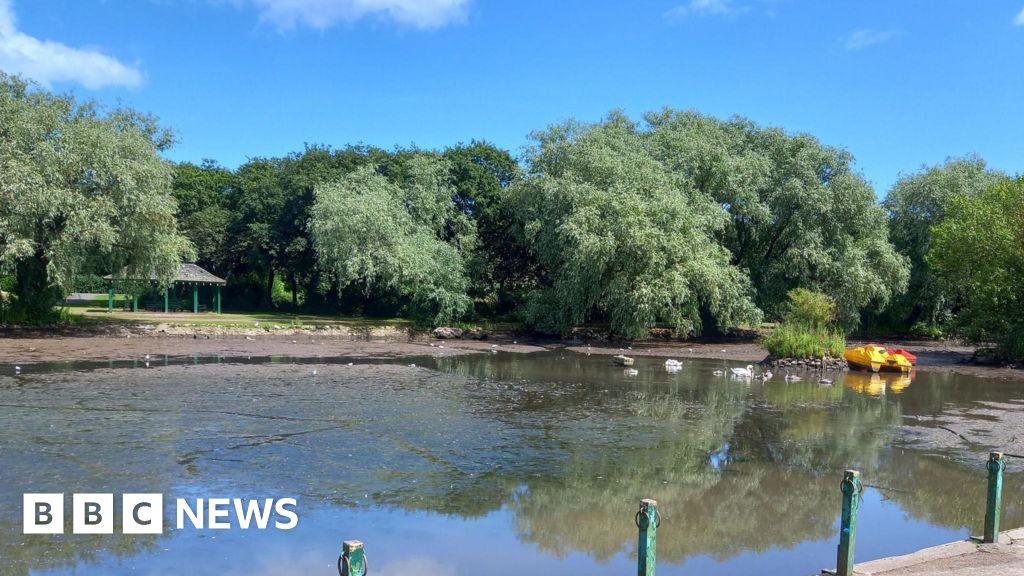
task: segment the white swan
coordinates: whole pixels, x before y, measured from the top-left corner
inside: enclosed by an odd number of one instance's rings
[[[678,369],[682,369],[682,363],[679,361],[674,359],[670,359],[665,361],[665,368],[669,370]]]
[[[733,375],[738,377],[745,378],[751,378],[754,374],[752,365],[747,365],[746,368],[730,368]]]

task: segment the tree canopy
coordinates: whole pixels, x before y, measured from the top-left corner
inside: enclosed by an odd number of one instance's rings
[[[528,173],[515,190],[516,209],[523,221],[524,239],[540,263],[538,286],[529,296],[524,320],[544,332],[562,332],[587,321],[606,320],[613,332],[631,338],[642,336],[658,321],[672,325],[677,333],[685,335],[700,332],[702,308],[722,327],[760,320],[749,279],[739,268],[730,265],[728,252],[714,241],[714,234],[724,226],[727,218],[721,208],[688,187],[686,182],[650,152],[649,142],[634,122],[617,112],[596,125],[566,123],[534,135],[536,144],[528,156]]]
[[[166,283],[175,275],[179,261],[192,256],[192,245],[177,230],[175,199],[171,193],[172,167],[158,155],[173,142],[170,133],[160,128],[155,119],[126,108],[106,111],[93,102],[76,102],[71,96],[54,95],[33,84],[0,72],[0,232],[0,268],[15,275],[17,305],[30,318],[43,318],[72,285],[75,275],[91,262],[112,271],[126,267],[130,273],[155,274]]]
[[[964,194],[955,197],[947,204],[945,219],[931,230],[932,246],[927,258],[928,263],[954,293],[958,302],[958,325],[964,334],[976,340],[997,341],[1014,357],[1024,357],[1024,281],[1024,208],[1024,177],[1011,180],[1007,178],[976,195]]]
[[[944,221],[948,204],[954,198],[964,196],[976,196],[1006,176],[987,168],[985,162],[978,157],[970,156],[965,158],[947,160],[944,164],[923,169],[917,173],[901,177],[886,196],[883,206],[888,213],[890,237],[897,250],[908,257],[911,263],[911,272],[908,291],[894,303],[888,314],[888,324],[897,326],[929,328],[937,329],[951,321],[953,302],[947,288],[932,272],[927,259],[932,239],[932,229]]]
[[[757,305],[774,318],[783,314],[788,291],[802,287],[826,293],[836,301],[840,321],[849,328],[857,324],[861,310],[871,305],[881,308],[905,288],[908,276],[906,259],[896,252],[888,240],[885,212],[877,205],[873,189],[852,167],[853,157],[844,150],[825,146],[807,134],[790,135],[778,128],[763,128],[741,116],[725,121],[693,112],[667,110],[646,114],[652,153],[686,185],[723,208],[729,217],[716,236],[731,255],[731,264],[747,271],[755,288]]]
[[[444,324],[460,318],[469,312],[473,304],[467,294],[469,280],[465,271],[465,254],[474,247],[475,227],[452,203],[452,191],[448,181],[449,165],[440,158],[423,154],[409,159],[403,167],[401,180],[396,183],[383,176],[372,166],[363,166],[337,181],[323,184],[316,188],[309,228],[321,267],[329,272],[342,286],[360,282],[366,290],[391,291],[409,297],[409,314],[425,323]]]

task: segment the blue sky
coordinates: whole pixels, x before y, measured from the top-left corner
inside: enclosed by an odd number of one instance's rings
[[[825,143],[849,149],[881,197],[899,175],[948,158],[976,152],[993,166],[1011,173],[1024,172],[1024,0],[953,1],[643,0],[625,1],[369,0],[0,0],[0,68],[33,77],[51,88],[155,113],[178,133],[179,143],[168,155],[175,160],[214,159],[231,168],[251,157],[281,155],[302,149],[305,143],[442,146],[482,138],[518,153],[531,131],[570,117],[592,122],[617,107],[634,116],[665,106],[696,110],[722,117],[740,114],[763,124],[813,134]]]

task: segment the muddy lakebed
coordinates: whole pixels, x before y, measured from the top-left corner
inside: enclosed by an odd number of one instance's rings
[[[862,560],[903,553],[965,537],[983,526],[987,451],[1024,454],[1024,385],[1021,381],[923,369],[908,377],[833,372],[831,385],[819,384],[817,372],[798,372],[802,380],[735,380],[713,374],[748,362],[683,357],[680,371],[666,372],[663,357],[637,356],[635,376],[611,365],[609,357],[562,349],[520,354],[508,352],[369,358],[156,356],[131,360],[26,364],[16,375],[13,364],[0,364],[0,553],[6,574],[332,574],[342,539],[363,540],[374,575],[622,575],[635,571],[636,528],[633,522],[639,498],[657,498],[663,521],[658,534],[659,575],[813,574],[835,562],[842,470],[859,468],[867,486],[859,519],[856,555]],[[30,492],[76,493],[163,493],[165,528],[163,535],[22,535],[22,494]],[[296,498],[299,524],[292,530],[175,528],[175,498]],[[1024,526],[1024,464],[1011,456],[1004,482],[1002,527]]]

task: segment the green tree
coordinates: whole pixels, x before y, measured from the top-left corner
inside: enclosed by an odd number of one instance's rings
[[[364,166],[334,182],[316,187],[309,228],[320,266],[343,286],[358,283],[368,291],[396,293],[408,301],[408,313],[419,321],[436,325],[447,324],[464,316],[472,310],[463,255],[473,249],[474,231],[472,224],[453,204],[447,163],[434,156],[418,153],[400,165],[401,182],[397,184],[379,173],[371,166]]]
[[[614,333],[630,338],[643,337],[658,321],[672,325],[679,335],[695,334],[702,328],[702,312],[706,312],[720,328],[759,321],[761,315],[751,300],[752,290],[748,278],[739,268],[730,265],[728,252],[713,239],[726,224],[726,213],[649,152],[648,142],[635,123],[620,113],[613,113],[595,126],[569,122],[534,135],[536,145],[528,152],[529,173],[515,188],[517,210],[523,220],[524,242],[531,247],[540,268],[538,287],[529,294],[524,316],[529,325],[543,332],[563,333],[585,321],[606,321]]]
[[[468,260],[467,264],[472,284],[471,292],[481,305],[482,310],[490,312],[505,312],[514,304],[514,295],[521,287],[521,282],[529,277],[531,260],[522,244],[516,241],[515,227],[517,220],[512,213],[507,189],[520,175],[520,167],[508,152],[483,141],[474,141],[467,145],[462,144],[446,149],[442,156],[450,163],[455,205],[475,223],[478,237],[477,248]]]
[[[953,292],[958,300],[957,326],[961,333],[974,340],[999,342],[1006,353],[1016,357],[1024,357],[1024,178],[1007,178],[976,195],[965,194],[952,198],[947,205],[944,222],[932,228],[931,248],[927,257],[927,262]]]
[[[826,293],[837,301],[839,319],[847,328],[857,323],[862,309],[871,306],[880,308],[905,289],[908,275],[908,261],[894,250],[887,237],[886,214],[876,203],[873,189],[852,167],[853,157],[844,150],[825,146],[807,134],[790,135],[778,128],[763,128],[741,116],[725,121],[696,113],[667,110],[646,114],[652,151],[684,184],[725,209],[728,215],[728,224],[718,229],[718,239],[732,253],[731,264],[747,270],[756,289],[756,303],[774,318],[783,313],[788,291],[801,287]]]
[[[231,229],[231,258],[233,271],[243,280],[247,278],[255,283],[259,307],[266,308],[272,307],[272,296],[279,260],[283,255],[279,224],[287,198],[280,179],[281,159],[267,159],[257,158],[249,161],[238,168],[235,175],[235,192],[231,195],[230,208],[233,214]]]
[[[932,272],[926,257],[930,248],[932,227],[941,224],[945,217],[946,207],[952,198],[965,195],[977,195],[1003,178],[1004,174],[988,169],[982,158],[972,157],[947,160],[944,164],[924,169],[915,174],[901,177],[889,192],[883,204],[889,215],[890,238],[898,251],[910,258],[911,270],[908,291],[894,302],[882,320],[894,328],[906,330],[919,325],[933,330],[951,321],[951,307],[953,303],[947,289]]]
[[[191,244],[177,231],[175,201],[171,193],[172,168],[158,153],[172,144],[171,134],[160,128],[155,119],[128,109],[105,111],[93,102],[78,103],[71,96],[57,96],[21,79],[0,73],[0,206],[0,267],[16,276],[17,305],[30,320],[44,317],[87,263],[97,263],[112,272],[127,266],[129,274],[156,275],[167,283],[173,276],[180,261],[193,255]]]
[[[228,250],[226,243],[232,220],[232,213],[229,206],[234,180],[234,173],[211,160],[204,160],[201,166],[186,162],[175,165],[172,190],[178,206],[177,216],[180,230],[195,246],[198,264],[223,274],[229,266]]]

